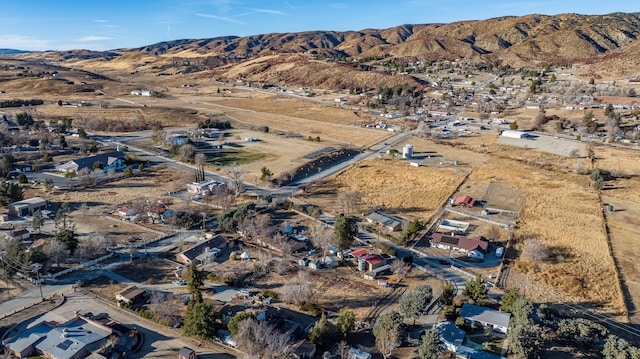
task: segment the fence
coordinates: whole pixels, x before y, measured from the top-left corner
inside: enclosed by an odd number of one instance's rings
[[[59,272],[52,274],[48,275],[48,277],[52,278],[56,278],[61,276],[83,268],[92,266],[113,256],[114,252],[112,250],[110,253],[106,255],[90,261],[82,263],[78,265]]]

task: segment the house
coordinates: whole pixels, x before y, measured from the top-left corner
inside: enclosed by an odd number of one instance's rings
[[[455,198],[453,204],[456,206],[466,207],[469,208],[473,207],[476,201],[476,199],[469,196],[460,196]]]
[[[11,351],[16,357],[23,358],[38,355],[52,359],[78,359],[85,358],[93,352],[97,352],[113,332],[110,328],[82,317],[77,317],[61,325],[54,322],[41,322],[20,332],[14,337],[4,340],[3,345]]]
[[[315,354],[317,348],[316,345],[305,339],[300,341],[296,343],[292,346],[293,351],[292,354],[294,358],[299,359],[311,359]]]
[[[145,290],[132,285],[117,293],[115,296],[116,301],[121,302],[128,304],[131,304],[140,299],[145,295]]]
[[[340,262],[338,258],[334,256],[328,255],[323,258],[325,268],[334,268],[339,266]]]
[[[370,353],[359,350],[355,348],[351,348],[348,355],[348,359],[371,359],[372,357]]]
[[[30,239],[30,233],[27,229],[21,228],[17,229],[14,229],[3,234],[8,239],[16,240],[17,241],[21,241]]]
[[[466,336],[466,332],[458,327],[453,323],[449,321],[436,324],[435,329],[440,333],[441,346],[445,349],[456,354],[456,357],[461,358],[488,359],[503,359],[503,357],[489,352],[474,348],[477,346],[472,347],[463,345]],[[482,345],[475,344],[479,347]],[[467,343],[467,345],[471,345],[471,343]]]
[[[443,249],[464,252],[470,257],[479,258],[484,258],[484,254],[488,251],[489,242],[486,238],[479,236],[471,238],[459,236],[448,235],[440,233],[435,233],[431,235],[430,242],[432,246]]]
[[[349,256],[353,257],[354,258],[358,258],[368,254],[368,250],[364,248],[360,248],[349,252]]]
[[[402,224],[402,220],[384,213],[372,212],[367,217],[367,221],[370,223],[381,226],[390,231],[395,231],[400,230]]]
[[[16,202],[10,203],[8,206],[8,211],[10,216],[20,217],[33,215],[36,211],[41,210],[45,210],[47,207],[47,202],[45,199],[38,197],[34,197],[28,199]]]
[[[178,355],[178,359],[196,359],[197,357],[196,352],[193,350],[187,347],[182,347],[184,348],[181,348]]]
[[[133,208],[127,207],[126,206],[118,209],[117,214],[119,216],[123,218],[129,218],[134,216],[137,214],[137,210]]]
[[[103,171],[106,172],[110,170],[121,170],[126,167],[124,159],[125,155],[123,152],[117,151],[114,151],[72,160],[54,167],[58,171],[67,173],[72,172],[78,172],[84,169],[92,171],[95,163],[98,162],[103,165]]]
[[[147,211],[147,216],[155,222],[157,220],[161,220],[168,209],[166,207],[162,201],[159,201],[152,204]]]
[[[138,96],[153,97],[157,96],[157,93],[155,91],[149,90],[133,90],[135,91],[131,91],[131,95],[134,96]]]
[[[471,304],[464,304],[459,314],[460,317],[464,318],[465,322],[472,326],[476,326],[480,325],[491,329],[496,332],[506,334],[509,328],[509,323],[511,315],[510,313],[500,311],[484,307]]]
[[[200,182],[192,182],[187,184],[187,191],[192,194],[209,195],[217,192],[222,190],[227,187],[223,182],[212,180],[207,180]]]
[[[186,264],[190,264],[195,261],[198,256],[202,254],[210,251],[215,248],[220,249],[226,247],[226,240],[221,236],[217,235],[212,238],[199,243],[176,255],[176,259],[179,263]]]
[[[358,271],[373,271],[379,267],[385,266],[386,262],[385,258],[378,254],[368,254],[363,256],[358,259]]]

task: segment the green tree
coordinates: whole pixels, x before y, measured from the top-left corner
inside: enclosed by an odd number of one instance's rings
[[[0,205],[5,206],[12,202],[21,201],[23,198],[23,190],[18,184],[4,181],[0,182]]]
[[[319,320],[315,324],[313,328],[309,334],[309,340],[320,347],[325,347],[329,344],[331,337],[331,329],[327,320],[325,312],[323,311]]]
[[[28,183],[28,179],[27,176],[23,173],[21,173],[18,178],[18,183],[22,184],[26,184]]]
[[[52,179],[50,178],[46,178],[44,183],[45,189],[48,193],[49,192],[54,189],[54,183]]]
[[[77,235],[75,232],[75,226],[71,225],[72,226],[67,226],[60,228],[58,228],[54,234],[54,238],[59,241],[65,244],[66,247],[69,251],[71,255],[73,255],[78,246],[79,242]]]
[[[400,301],[398,303],[398,308],[402,314],[407,318],[413,318],[413,324],[415,325],[417,319],[422,315],[429,304],[430,299],[423,295],[424,294],[415,290],[410,292],[407,292],[400,297]]]
[[[204,339],[212,339],[215,335],[216,325],[216,321],[218,318],[218,314],[212,304],[207,302],[198,302],[191,300],[186,311],[184,319],[184,334],[190,336],[195,336]]]
[[[425,332],[422,337],[422,342],[418,350],[418,355],[420,359],[439,359],[441,355],[443,350],[441,346],[440,333],[434,329],[430,329]]]
[[[271,177],[274,174],[265,166],[264,165],[261,169],[261,175],[260,180],[264,182],[268,181]]]
[[[544,330],[538,325],[532,325],[530,326],[518,326],[511,328],[508,334],[509,346],[510,351],[526,358],[540,358],[544,343]]]
[[[127,166],[123,171],[124,176],[127,177],[132,177],[133,175],[133,171],[131,167],[132,166]]]
[[[140,172],[144,171],[144,164],[142,163],[141,162],[138,166],[138,171]]]
[[[358,233],[357,224],[353,217],[341,216],[337,217],[334,227],[335,236],[337,240],[339,249],[347,249],[350,247]]]
[[[385,358],[389,357],[394,349],[395,349],[400,345],[403,329],[402,325],[403,319],[400,313],[393,310],[382,314],[377,318],[373,328],[373,333],[376,339],[376,345]]]
[[[399,151],[397,149],[393,148],[392,148],[388,150],[388,153],[391,157],[393,159],[398,156]]]
[[[339,335],[341,339],[348,340],[350,336],[353,332],[355,328],[355,315],[352,310],[348,310],[346,307],[342,307],[339,312],[339,316],[337,324],[337,330]]]
[[[519,292],[517,288],[508,288],[502,298],[500,308],[503,311],[511,313],[512,311],[513,306],[515,302],[520,296]]]
[[[509,128],[512,130],[516,130],[518,129],[518,125],[517,121],[514,120],[514,121],[509,124]]]
[[[32,228],[34,231],[38,231],[39,235],[41,233],[41,229],[44,223],[43,224],[42,214],[41,210],[38,210],[34,212],[32,220]]]
[[[79,137],[81,138],[85,138],[87,137],[87,133],[86,132],[83,128],[79,128],[77,132]]]
[[[471,280],[467,282],[463,291],[463,294],[471,299],[477,304],[482,305],[486,300],[488,292],[488,288],[485,285],[484,281],[479,274],[476,278]]]
[[[51,162],[54,160],[49,152],[44,152],[43,155],[42,160],[45,162]]]
[[[444,306],[448,306],[452,305],[455,294],[455,290],[452,283],[450,281],[446,281],[443,287],[441,296],[440,296],[439,300],[440,304]]]
[[[68,146],[65,136],[60,136],[59,141],[59,146],[64,149],[66,149]]]
[[[204,276],[202,272],[198,269],[195,263],[191,263],[189,267],[187,285],[188,291],[192,294],[192,298],[199,296],[201,297],[200,289],[204,283]]]
[[[254,319],[256,318],[254,314],[250,312],[244,311],[236,313],[228,322],[227,327],[232,337],[236,336],[239,330],[239,324],[243,321],[249,319]]]

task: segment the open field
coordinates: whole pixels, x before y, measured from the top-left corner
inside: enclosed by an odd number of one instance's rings
[[[595,166],[622,176],[634,176],[630,178],[618,178],[606,184],[601,196],[603,204],[614,206],[612,212],[605,211],[613,254],[621,277],[629,311],[629,320],[633,323],[640,323],[640,264],[637,259],[640,255],[640,247],[636,244],[640,235],[640,181],[637,176],[640,172],[637,164],[640,159],[640,154],[635,151],[616,149],[600,146],[595,146],[594,150],[596,158]]]
[[[522,243],[529,238],[538,238],[549,248],[550,258],[544,262],[516,261],[514,268],[557,290],[566,296],[566,300],[587,301],[601,305],[615,314],[624,314],[624,305],[613,260],[609,253],[603,218],[597,193],[589,185],[587,177],[552,172],[541,169],[534,169],[513,161],[503,160],[494,160],[473,171],[469,179],[480,181],[489,181],[493,178],[512,185],[524,193],[526,202],[520,216],[515,234],[517,243],[516,248],[522,251]],[[544,297],[532,298],[538,301],[547,301]]]
[[[427,219],[434,215],[434,211],[444,202],[457,187],[464,177],[454,168],[445,168],[441,169],[425,167],[411,167],[407,161],[384,159],[372,159],[357,164],[329,179],[314,189],[313,193],[301,197],[309,203],[321,206],[326,211],[344,212],[336,199],[338,193],[350,190],[356,190],[362,193],[362,208],[367,209],[373,206],[383,206],[391,213],[401,214],[403,217]]]

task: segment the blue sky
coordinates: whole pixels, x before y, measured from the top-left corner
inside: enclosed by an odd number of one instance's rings
[[[67,1],[36,0],[3,1],[0,17],[0,48],[31,50],[56,50],[79,49],[102,50],[130,47],[138,47],[163,41],[190,38],[206,38],[231,35],[242,36],[275,32],[292,32],[312,30],[359,30],[367,28],[386,28],[402,24],[445,23],[462,20],[479,20],[508,15],[577,13],[582,14],[604,14],[614,12],[639,12],[640,8],[636,0],[610,1],[582,0],[560,1],[434,0],[329,0],[325,1],[305,0],[106,0]]]

